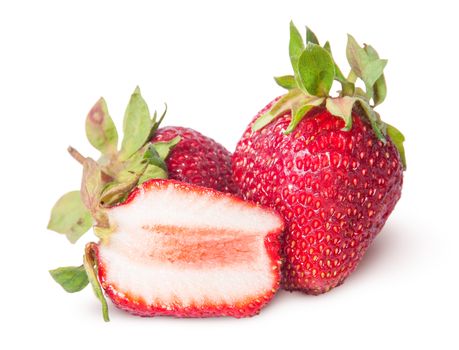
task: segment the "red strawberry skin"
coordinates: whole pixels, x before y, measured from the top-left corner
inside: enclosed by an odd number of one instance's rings
[[[351,131],[342,131],[344,124],[343,120],[332,115],[324,107],[317,107],[310,112],[290,135],[283,135],[292,118],[289,111],[258,131],[252,132],[250,124],[238,144],[232,160],[233,174],[243,197],[277,209],[287,224],[282,246],[283,264],[283,287],[288,290],[300,290],[310,294],[319,294],[341,284],[356,267],[374,238],[379,233],[400,197],[403,179],[403,168],[399,153],[390,139],[385,145],[377,139],[368,122],[353,113],[353,125]],[[272,107],[273,101],[256,116],[254,121]]]
[[[140,298],[133,297],[129,291],[121,290],[115,285],[108,281],[106,267],[99,255],[99,244],[93,243],[93,249],[98,262],[98,278],[102,287],[107,295],[117,307],[135,315],[146,317],[157,316],[168,316],[194,318],[229,316],[237,318],[250,317],[258,314],[263,307],[272,299],[279,288],[281,283],[280,270],[281,266],[280,245],[280,236],[284,228],[282,223],[276,230],[267,234],[264,240],[264,245],[270,261],[273,279],[272,288],[263,294],[250,296],[233,304],[215,304],[210,301],[204,305],[189,305],[184,308],[178,300],[173,306],[162,304],[160,299],[154,304],[150,304]],[[214,198],[227,198],[236,205],[241,204],[254,207],[259,205],[254,203],[246,202],[236,196],[199,186],[190,185],[182,182],[171,180],[152,179],[144,183],[133,191],[123,203],[116,205],[121,206],[129,204],[143,192],[165,187],[172,183],[177,188],[187,192],[204,193],[210,194]],[[279,216],[274,210],[272,214]]]
[[[238,194],[238,188],[233,181],[231,169],[231,153],[218,143],[212,139],[203,135],[195,130],[188,128],[171,126],[158,129],[151,142],[168,141],[177,136],[181,136],[181,141],[172,149],[166,161],[169,173],[169,178],[175,180],[215,189],[219,191],[235,194]]]

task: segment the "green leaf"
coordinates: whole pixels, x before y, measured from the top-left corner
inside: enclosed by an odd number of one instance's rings
[[[369,98],[365,91],[359,87],[356,87],[355,89],[354,96],[357,97],[358,97],[364,100],[368,103],[369,103]]]
[[[141,163],[146,165],[150,164],[156,166],[162,169],[167,172],[167,166],[164,160],[160,155],[153,144],[150,144],[144,154],[144,161]],[[164,148],[162,151],[164,152]]]
[[[339,67],[333,59],[334,62],[335,71],[335,75],[334,79],[339,82],[341,83],[342,89],[342,95],[349,96],[353,96],[355,90],[355,86],[353,82],[348,81],[342,72]],[[332,57],[333,58],[330,43],[327,41],[324,46],[324,49],[327,50]]]
[[[110,207],[117,203],[122,202],[137,185],[140,178],[145,171],[148,165],[148,161],[144,159],[145,151],[142,152],[138,152],[129,158],[129,160],[124,163],[124,168],[120,171],[118,173],[115,180],[105,185],[105,186],[101,192],[100,202],[103,207]],[[148,146],[144,146],[146,150]]]
[[[97,210],[98,210],[99,206],[100,193],[103,187],[102,176],[102,172],[100,167],[97,162],[90,158],[85,158],[83,165],[83,172],[81,190],[81,194],[82,202],[90,212],[94,215]]]
[[[334,63],[335,67],[335,79],[340,82],[347,82],[347,80],[336,63],[335,61]],[[333,57],[331,49],[330,43],[327,41],[324,46],[324,49]],[[334,61],[334,59],[332,60]]]
[[[132,95],[128,105],[126,109],[123,124],[123,129],[124,135],[119,156],[121,160],[126,160],[134,153],[140,149],[147,141],[153,126],[148,107],[141,95],[138,86]]]
[[[168,141],[164,141],[156,142],[152,144],[155,149],[159,155],[161,159],[166,160],[171,150],[181,141],[181,137],[180,136],[176,136],[176,137]]]
[[[100,200],[101,204],[105,207],[110,207],[117,203],[122,202],[133,189],[147,180],[154,178],[166,179],[168,177],[167,166],[165,161],[171,149],[180,142],[181,138],[178,136],[166,142],[157,142],[153,144],[147,144],[123,163],[123,169],[118,172],[115,181],[109,183],[103,188]]]
[[[352,109],[356,100],[355,98],[347,96],[338,98],[328,98],[326,101],[326,107],[329,112],[333,115],[338,117],[344,120],[345,124],[343,130],[348,131],[352,128]]]
[[[284,132],[286,135],[291,133],[306,115],[312,107],[318,106],[322,104],[325,98],[309,97],[310,98],[303,99],[296,103],[292,103],[291,111],[292,117],[288,127]]]
[[[319,42],[316,35],[314,33],[310,28],[306,26],[306,43],[311,43],[319,45]]]
[[[297,83],[301,83],[299,80],[298,70],[299,58],[304,49],[304,44],[303,39],[301,35],[296,27],[291,20],[290,25],[290,33],[289,50],[289,54],[292,66]]]
[[[305,105],[297,109],[292,110],[292,118],[290,123],[284,133],[285,134],[287,135],[294,131],[296,127],[306,115],[314,106],[312,105]]]
[[[304,49],[304,43],[300,33],[292,21],[290,23],[290,33],[289,52],[292,66],[295,72],[295,67],[297,66],[298,60],[301,54]]]
[[[375,49],[370,45],[366,44],[365,43],[363,48],[367,55],[370,61],[373,61],[379,59],[379,55]]]
[[[162,168],[155,165],[149,164],[146,168],[142,175],[139,179],[138,181],[138,185],[140,185],[146,181],[150,180],[151,179],[167,179],[168,177],[168,173]]]
[[[359,46],[355,39],[352,35],[348,34],[348,39],[347,43],[346,52],[347,59],[353,71],[358,77],[362,78],[365,66],[369,63],[369,59],[367,54],[364,49]]]
[[[101,287],[97,277],[98,272],[98,267],[94,250],[95,248],[95,243],[88,243],[85,249],[85,253],[83,258],[84,266],[88,279],[92,286],[94,293],[101,303],[102,309],[102,313],[104,321],[109,322],[108,306]]]
[[[92,224],[92,220],[91,215],[84,205],[81,198],[80,191],[72,191],[62,196],[56,203],[52,209],[51,216],[48,225],[48,229],[64,234],[71,243],[75,243],[81,236],[91,228]]]
[[[357,81],[358,77],[355,72],[351,69],[348,75],[347,80],[351,82],[351,83],[355,83]]]
[[[315,44],[309,43],[299,58],[299,63],[298,68],[300,79],[307,93],[308,93],[314,96],[327,96],[331,88],[335,74],[334,62],[330,54],[323,48]]]
[[[62,267],[49,271],[53,279],[60,285],[64,288],[64,290],[70,293],[78,292],[84,289],[89,283],[87,275],[85,269],[83,265],[76,267],[72,266],[66,267]]]
[[[157,111],[155,111],[152,120],[152,125],[150,133],[147,139],[150,140],[154,137],[154,135],[162,122],[167,112],[168,106],[167,108],[167,104],[165,104],[165,109],[158,121],[157,118]]]
[[[387,88],[385,79],[384,74],[381,74],[381,75],[376,81],[373,86],[373,99],[375,106],[380,104],[385,100],[387,93]],[[377,52],[372,46],[368,45],[364,45],[364,49],[368,56],[370,60],[375,60],[379,59],[379,56]]]
[[[293,104],[299,99],[304,96],[300,89],[293,89],[279,99],[271,108],[271,109],[262,115],[256,120],[252,126],[252,131],[256,131],[261,129],[270,123],[278,116],[286,111],[291,109]]]
[[[105,155],[113,154],[117,151],[118,134],[114,123],[108,112],[108,108],[104,99],[100,98],[98,102],[94,105],[88,114],[86,120],[86,134],[91,145]]]
[[[116,227],[101,227],[95,226],[94,228],[94,232],[95,236],[99,238],[102,243],[102,244],[106,244],[108,241],[110,235],[115,231]]]
[[[377,80],[373,86],[373,98],[372,96],[375,106],[376,106],[382,103],[385,99],[387,95],[387,87],[384,75],[381,75],[379,79]]]
[[[131,179],[126,179],[123,181],[115,181],[110,183],[106,185],[102,192],[100,200],[102,207],[110,207],[117,203],[122,202],[132,190],[134,188],[135,188],[141,175],[137,175],[129,173]]]
[[[297,87],[297,84],[294,76],[290,75],[285,75],[287,76],[274,77],[275,80],[278,85],[288,90],[290,90]]]
[[[362,75],[362,79],[366,85],[367,85],[372,88],[376,81],[382,76],[383,72],[384,69],[387,63],[387,60],[378,59],[370,62],[364,67]]]
[[[346,51],[347,58],[351,66],[353,72],[365,83],[366,89],[366,94],[369,98],[373,98],[376,104],[380,104],[385,97],[385,83],[383,75],[383,71],[387,63],[387,60],[383,60],[379,58],[375,50],[371,46],[369,49],[365,49],[359,46],[355,39],[350,35],[348,35],[348,41]],[[381,79],[378,85],[378,90],[375,91],[376,82]],[[374,95],[376,91],[377,96],[375,99]]]
[[[371,125],[374,132],[378,139],[384,143],[386,143],[386,139],[383,132],[383,129],[385,126],[371,106],[370,106],[366,100],[360,98],[356,98],[356,99],[363,110]]]
[[[404,143],[405,139],[404,135],[396,128],[395,127],[391,125],[386,123],[387,131],[387,133],[390,138],[396,147],[400,155],[401,161],[402,161],[403,169],[406,170],[406,159],[404,147],[403,143]]]

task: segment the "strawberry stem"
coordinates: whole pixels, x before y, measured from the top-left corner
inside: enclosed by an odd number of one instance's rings
[[[84,164],[85,157],[74,148],[71,146],[70,145],[67,149],[67,150],[72,157],[82,165]]]
[[[86,158],[74,148],[71,146],[70,145],[67,149],[67,150],[72,157],[82,165],[84,165]],[[113,181],[113,177],[103,171],[101,171],[101,176],[103,181],[105,182],[109,182]]]
[[[94,293],[101,303],[102,313],[103,318],[105,322],[110,322],[108,311],[108,307],[102,288],[98,279],[98,264],[95,252],[96,247],[95,243],[90,242],[86,245],[85,249],[85,253],[83,257],[84,267],[88,277],[88,280],[91,284],[93,288]]]

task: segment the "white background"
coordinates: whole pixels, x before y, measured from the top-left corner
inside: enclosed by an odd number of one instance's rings
[[[458,43],[459,26],[453,1],[405,2],[336,1],[216,2],[187,1],[71,2],[45,1],[2,1],[0,5],[0,136],[2,201],[0,315],[2,323],[0,341],[1,349],[39,348],[56,349],[110,348],[193,349],[262,348],[303,349],[336,348],[343,349],[458,348],[459,266],[458,183],[457,179],[459,115],[457,111]],[[69,143],[87,155],[97,156],[85,140],[84,121],[87,111],[102,94],[107,100],[112,117],[120,125],[126,102],[137,84],[153,111],[169,104],[168,124],[190,126],[220,141],[231,151],[254,113],[283,91],[273,83],[272,76],[290,73],[288,54],[288,23],[292,18],[301,29],[307,23],[323,41],[330,39],[335,56],[344,68],[346,33],[352,33],[360,43],[370,42],[389,63],[385,71],[390,93],[385,103],[378,108],[384,119],[400,128],[405,133],[408,164],[402,199],[356,271],[341,287],[318,297],[282,292],[258,316],[248,319],[187,319],[133,317],[110,306],[111,323],[102,322],[98,302],[89,288],[78,294],[66,294],[50,277],[47,270],[64,265],[80,264],[84,243],[93,238],[89,235],[72,247],[64,237],[46,230],[50,207],[62,193],[79,187],[80,168],[65,152]]]

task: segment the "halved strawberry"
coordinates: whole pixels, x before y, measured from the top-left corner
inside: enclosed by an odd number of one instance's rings
[[[183,317],[231,316],[240,317],[255,315],[271,299],[278,288],[280,279],[279,236],[283,228],[282,219],[272,211],[214,190],[169,180],[150,180],[134,191],[123,204],[106,211],[110,224],[114,229],[109,238],[91,246],[97,261],[99,279],[102,287],[115,305],[134,314],[143,316],[168,315]]]
[[[101,302],[104,319],[108,321],[108,308],[104,295],[104,290],[117,306],[141,316],[172,315],[183,317],[230,316],[240,317],[253,315],[272,298],[278,287],[280,278],[279,236],[283,228],[283,220],[270,209],[264,209],[254,204],[245,202],[232,195],[216,191],[237,192],[230,173],[230,153],[213,140],[193,130],[179,127],[158,128],[163,117],[152,116],[137,87],[127,107],[123,124],[124,137],[118,150],[118,133],[103,98],[89,112],[86,122],[86,133],[91,144],[102,153],[98,160],[83,156],[74,149],[69,147],[70,154],[84,166],[80,191],[70,192],[61,197],[53,208],[48,228],[65,235],[73,244],[92,227],[100,242],[87,244],[82,265],[62,267],[50,271],[53,278],[68,292],[78,292],[91,283],[95,293]]]

